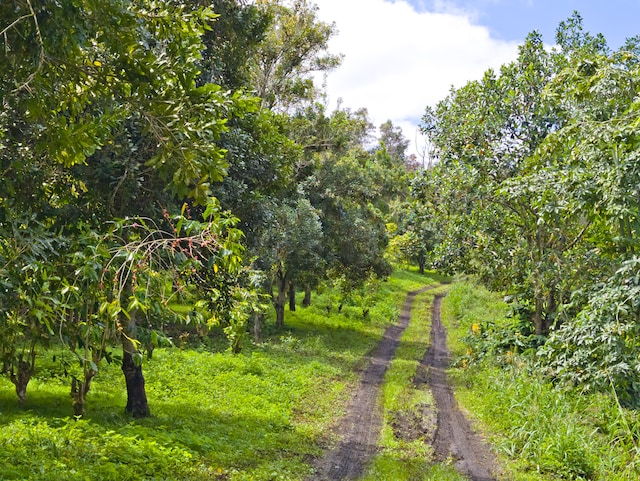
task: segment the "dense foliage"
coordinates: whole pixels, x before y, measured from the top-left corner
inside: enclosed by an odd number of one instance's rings
[[[204,341],[220,328],[234,353],[242,351],[252,319],[256,341],[271,299],[278,327],[283,328],[286,299],[294,311],[296,289],[305,288],[307,306],[313,289],[323,283],[338,283],[345,299],[392,271],[385,257],[387,202],[404,189],[388,180],[403,175],[403,161],[390,162],[382,143],[379,150],[366,147],[373,128],[364,111],[326,111],[312,74],[336,68],[342,58],[326,49],[336,27],[318,20],[315,6],[305,0],[254,2],[230,0],[201,1],[93,0],[87,2],[20,0],[0,6],[0,63],[9,67],[0,72],[0,276],[0,349],[3,373],[14,383],[19,402],[26,403],[28,385],[44,352],[62,349],[72,354],[57,366],[69,382],[74,414],[83,416],[90,387],[105,363],[120,363],[128,395],[126,411],[138,418],[150,415],[141,363],[159,347],[195,333]],[[384,129],[397,158],[407,148],[400,132],[389,123]]]
[[[482,423],[500,457],[505,479],[518,481],[583,480],[636,480],[640,474],[638,439],[640,420],[637,410],[625,409],[613,393],[589,393],[579,389],[559,389],[546,375],[535,370],[535,361],[521,351],[527,340],[513,329],[514,319],[509,317],[510,307],[501,297],[472,282],[461,282],[454,284],[443,302],[443,321],[448,328],[450,346],[456,360],[451,373],[455,380],[457,398],[472,418]]]
[[[488,71],[483,78],[457,89],[424,116],[423,128],[436,146],[439,163],[414,180],[414,196],[435,214],[437,238],[432,260],[440,269],[474,274],[491,287],[509,295],[517,318],[512,324],[512,333],[530,337],[528,348],[548,341],[540,353],[540,367],[555,378],[586,387],[608,388],[612,385],[627,402],[636,402],[640,384],[640,361],[637,356],[638,307],[633,289],[637,283],[638,187],[638,81],[639,77],[638,38],[630,39],[618,51],[610,51],[603,37],[583,32],[581,19],[577,13],[559,26],[554,50],[546,49],[540,36],[533,32],[520,48],[519,57],[496,72]]]

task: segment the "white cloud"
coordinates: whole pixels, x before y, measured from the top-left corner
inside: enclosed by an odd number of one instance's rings
[[[340,97],[343,106],[354,109],[366,107],[374,124],[378,126],[389,119],[403,128],[404,135],[413,143],[416,138],[417,126],[426,106],[435,104],[446,96],[452,85],[458,87],[473,79],[479,79],[489,67],[496,68],[517,56],[517,44],[497,40],[490,37],[488,28],[472,24],[471,16],[461,11],[449,12],[419,12],[404,0],[389,1],[381,0],[314,0],[319,8],[318,14],[321,20],[336,23],[339,33],[331,42],[330,49],[333,53],[343,53],[345,57],[342,65],[328,76],[327,87],[330,103],[333,108]],[[420,150],[420,145],[413,145],[411,153]]]

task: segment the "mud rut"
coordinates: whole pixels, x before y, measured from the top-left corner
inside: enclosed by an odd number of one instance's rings
[[[378,439],[382,425],[381,407],[377,401],[387,368],[394,356],[401,336],[409,323],[412,306],[416,295],[434,287],[426,287],[420,290],[408,293],[397,323],[387,328],[380,343],[369,355],[368,363],[361,376],[360,384],[337,428],[337,433],[340,441],[316,463],[316,473],[308,481],[329,481],[354,480],[363,475],[365,469],[376,452]],[[440,308],[443,295],[434,298],[432,317],[431,344],[421,363],[423,367],[419,372],[428,373],[427,379],[415,379],[416,387],[427,381],[433,393],[437,409],[437,425],[433,442],[437,461],[453,459],[456,469],[474,481],[494,481],[492,474],[495,463],[487,447],[472,430],[467,420],[458,408],[446,375],[449,358],[446,342],[446,333],[440,321]]]

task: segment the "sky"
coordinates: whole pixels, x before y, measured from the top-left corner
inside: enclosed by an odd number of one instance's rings
[[[488,68],[495,68],[516,58],[518,48],[530,31],[539,30],[548,46],[554,45],[556,27],[576,10],[582,15],[585,30],[593,34],[602,33],[612,48],[619,48],[626,38],[640,34],[640,0],[314,0],[319,9],[318,16],[323,21],[336,24],[338,33],[330,42],[330,52],[344,54],[343,64],[324,79],[330,107],[367,108],[372,122],[377,126],[388,120],[401,127],[406,138],[412,142],[408,152],[422,157],[426,142],[419,133],[419,123],[426,106],[433,106],[445,97],[452,86],[459,87],[471,80],[479,79]]]

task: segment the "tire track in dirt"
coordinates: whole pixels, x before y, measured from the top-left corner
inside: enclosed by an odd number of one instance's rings
[[[437,406],[437,427],[434,442],[434,448],[437,460],[443,461],[449,458],[453,458],[457,471],[469,477],[473,481],[495,481],[496,462],[489,449],[477,434],[472,430],[469,422],[457,406],[450,383],[447,378],[446,370],[449,365],[449,354],[446,344],[446,332],[441,322],[441,303],[444,295],[437,295],[434,300],[432,314],[431,344],[422,363],[429,369],[429,383]]]
[[[339,424],[337,430],[340,441],[316,465],[316,474],[308,481],[337,481],[355,479],[363,475],[364,470],[377,450],[377,443],[382,424],[382,415],[378,397],[388,365],[393,358],[399,343],[400,337],[408,325],[413,301],[418,294],[438,286],[428,286],[422,289],[408,293],[397,323],[387,328],[380,343],[369,355],[369,361],[361,376],[360,385],[349,405],[346,414]]]

